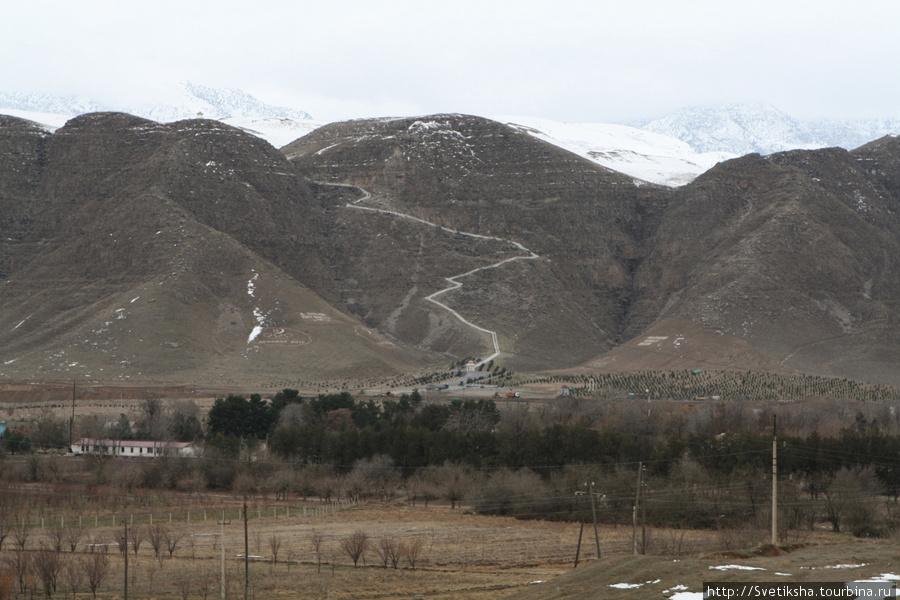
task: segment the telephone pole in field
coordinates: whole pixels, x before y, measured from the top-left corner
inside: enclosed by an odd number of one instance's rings
[[[771,536],[771,542],[774,547],[777,543],[777,416],[773,415],[773,434],[772,457],[772,513]]]
[[[225,521],[225,509],[222,512],[222,519],[217,524],[221,525],[221,579],[221,600],[226,600],[225,566],[225,525],[230,524],[230,521]]]

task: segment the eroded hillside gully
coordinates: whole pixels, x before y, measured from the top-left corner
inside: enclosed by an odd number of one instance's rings
[[[356,200],[347,203],[345,207],[388,215],[409,220],[450,233],[479,239],[497,241],[511,245],[525,255],[512,257],[450,277],[444,278],[450,285],[446,288],[440,290],[429,295],[424,299],[447,311],[465,325],[490,336],[493,347],[493,354],[481,360],[476,366],[487,363],[502,354],[496,332],[472,323],[451,307],[437,299],[441,295],[460,288],[464,285],[460,280],[478,272],[499,267],[510,262],[520,260],[535,260],[541,258],[537,254],[525,247],[521,243],[507,239],[456,230],[427,221],[411,215],[385,209],[370,207],[362,204],[371,199],[372,194],[363,188],[354,185],[317,181],[318,184],[345,188],[358,191],[362,196]]]

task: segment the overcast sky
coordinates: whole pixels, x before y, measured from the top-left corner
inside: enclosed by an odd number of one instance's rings
[[[84,96],[115,105],[163,101],[179,81],[242,89],[267,102],[303,110],[320,120],[457,112],[481,115],[528,115],[572,122],[621,122],[663,116],[683,106],[765,101],[796,117],[900,117],[900,3],[896,0],[754,0],[750,3],[713,0],[469,1],[337,0],[152,0],[18,0],[5,3],[0,18],[0,91]]]

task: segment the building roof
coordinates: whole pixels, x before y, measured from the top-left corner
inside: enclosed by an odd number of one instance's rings
[[[73,445],[104,446],[131,447],[156,448],[170,448],[179,449],[191,446],[191,442],[146,441],[122,440],[83,438],[76,441]]]

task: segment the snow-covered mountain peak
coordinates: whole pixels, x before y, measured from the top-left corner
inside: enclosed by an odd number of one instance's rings
[[[167,122],[186,118],[201,117],[213,119],[242,118],[272,118],[302,120],[312,119],[310,115],[303,111],[268,104],[241,90],[229,88],[215,88],[184,81],[181,85],[181,97],[178,104],[170,105],[138,107],[127,112],[162,122]]]
[[[74,116],[90,112],[109,111],[124,112],[160,122],[169,122],[183,119],[201,117],[213,119],[247,119],[272,118],[298,120],[310,120],[310,115],[303,111],[268,104],[241,90],[214,88],[190,82],[181,82],[173,95],[178,100],[168,103],[150,103],[133,106],[114,106],[75,96],[53,96],[45,94],[29,94],[0,92],[0,109],[38,113]]]
[[[803,125],[785,113],[768,104],[729,104],[709,107],[690,107],[679,110],[668,116],[648,123],[642,127],[647,130],[675,137],[688,143],[697,152],[723,151],[741,155],[757,152],[765,154],[785,150],[822,147],[824,144],[817,140],[811,140]]]
[[[605,167],[644,181],[672,187],[685,185],[719,162],[737,156],[724,152],[712,152],[698,153],[687,143],[674,137],[625,125],[594,123],[567,123],[531,117],[495,117],[499,121],[581,156]]]
[[[879,137],[900,131],[900,118],[856,120],[823,119],[806,121],[798,120],[769,104],[728,104],[715,106],[684,108],[660,119],[637,125],[642,128],[683,140],[697,152],[724,151],[739,155],[752,153],[769,154],[786,150],[840,147],[850,150]]]

